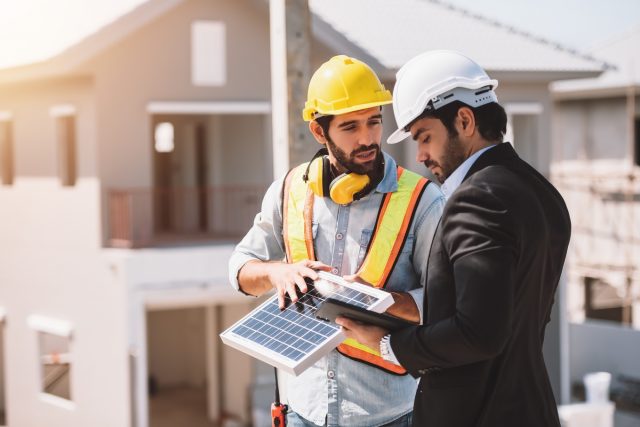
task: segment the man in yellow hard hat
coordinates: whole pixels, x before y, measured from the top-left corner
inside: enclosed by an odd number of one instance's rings
[[[237,246],[230,260],[230,280],[236,289],[251,295],[260,295],[273,288],[277,291],[282,309],[287,295],[294,303],[307,289],[304,278],[317,279],[317,270],[324,270],[340,276],[351,276],[360,281],[393,293],[395,304],[387,311],[419,324],[426,262],[431,242],[444,205],[444,198],[439,188],[420,176],[398,166],[392,157],[381,151],[382,125],[381,106],[392,102],[391,95],[368,65],[356,59],[341,55],[330,59],[315,72],[310,82],[303,117],[309,124],[310,131],[322,148],[310,162],[298,166],[272,184],[265,195],[260,213],[248,233]],[[378,348],[370,348],[348,339],[335,350],[298,376],[287,378],[287,392],[290,411],[287,420],[289,426],[410,426],[416,382],[402,367],[383,359]]]

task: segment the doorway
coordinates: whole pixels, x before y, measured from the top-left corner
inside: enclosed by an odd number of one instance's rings
[[[205,335],[205,309],[200,307],[151,311],[147,311],[148,380],[149,402],[149,427],[167,427],[185,425],[196,427],[212,427],[218,425],[208,417],[207,400],[206,350]]]
[[[208,136],[210,123],[205,116],[175,115],[159,115],[152,118],[154,141],[154,187],[153,191],[154,207],[154,232],[159,233],[202,233],[207,231],[209,227],[208,206],[210,202],[209,161],[210,156]]]

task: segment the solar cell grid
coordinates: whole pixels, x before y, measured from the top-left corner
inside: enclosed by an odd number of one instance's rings
[[[323,348],[331,349],[343,339],[339,326],[319,319],[315,317],[317,309],[326,298],[331,297],[360,307],[371,308],[386,298],[385,292],[366,287],[362,288],[352,287],[341,279],[325,273],[321,273],[321,279],[314,282],[308,282],[308,292],[299,296],[297,303],[292,303],[289,297],[285,297],[286,305],[285,310],[280,310],[276,296],[271,298],[220,335],[225,342],[262,360],[275,366],[282,367],[297,375],[300,363],[308,360],[309,356]],[[277,356],[270,355],[269,352],[274,352]]]

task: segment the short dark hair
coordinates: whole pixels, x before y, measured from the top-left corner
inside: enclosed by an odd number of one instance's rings
[[[314,119],[319,125],[322,129],[324,133],[325,138],[328,138],[330,124],[334,117],[334,115],[325,115],[321,116],[318,116],[318,117]]]
[[[476,125],[481,136],[488,141],[493,142],[502,142],[506,132],[507,116],[503,107],[497,103],[493,102],[479,107],[471,107],[460,101],[455,101],[435,111],[430,105],[415,119],[403,129],[408,132],[411,126],[420,119],[429,117],[439,119],[446,128],[450,135],[457,136],[457,132],[454,123],[455,119],[460,108],[465,107],[471,109],[475,117]]]

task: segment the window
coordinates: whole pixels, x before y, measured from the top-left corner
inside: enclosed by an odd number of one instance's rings
[[[50,113],[55,120],[56,135],[58,155],[58,170],[62,186],[75,186],[77,174],[76,155],[76,127],[75,118],[76,110],[74,106],[70,105],[58,105],[51,108]]]
[[[71,383],[72,367],[71,344],[71,325],[67,322],[35,315],[31,315],[28,320],[30,326],[37,331],[38,357],[40,376],[39,388],[44,398],[50,402],[58,404],[62,403],[66,408],[72,399]]]
[[[540,117],[544,110],[541,103],[536,102],[512,102],[504,104],[508,119],[506,132],[504,140],[511,143],[520,157],[535,168],[544,172],[544,168],[540,156],[539,147],[540,143],[539,139]]]
[[[168,153],[174,151],[174,127],[172,123],[168,122],[161,122],[156,125],[155,132],[155,150],[160,153]]]
[[[226,54],[225,25],[223,22],[209,21],[197,21],[192,23],[191,42],[191,51],[192,83],[196,86],[223,86],[226,82]]]
[[[75,119],[73,116],[57,117],[57,128],[59,160],[59,170],[61,182],[63,186],[74,186],[76,182],[76,152],[75,129]]]
[[[585,289],[585,318],[610,321],[626,325],[632,325],[632,303],[626,296],[626,292],[614,286],[599,278],[584,277]]]
[[[71,366],[69,338],[43,332],[39,332],[39,342],[41,370],[42,375],[41,380],[41,391],[45,393],[60,397],[64,399],[71,400],[70,382]]]
[[[13,184],[14,176],[13,153],[13,146],[12,123],[10,119],[10,115],[7,113],[0,112],[0,184],[8,186]]]

